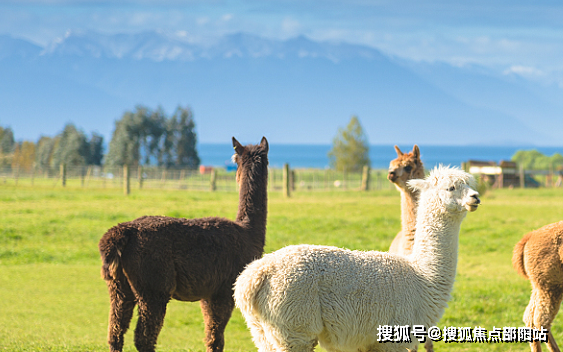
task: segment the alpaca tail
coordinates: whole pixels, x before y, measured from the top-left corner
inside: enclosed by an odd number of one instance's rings
[[[528,233],[516,244],[513,251],[512,264],[515,270],[522,276],[527,279],[529,279],[524,266],[524,250],[527,243],[531,236],[531,233]]]
[[[101,238],[98,245],[103,264],[101,272],[102,277],[106,280],[112,280],[117,278],[117,273],[121,266],[121,254],[128,242],[131,234],[135,229],[120,224],[109,229]]]
[[[257,260],[249,264],[245,269],[238,277],[234,285],[234,297],[236,306],[239,308],[245,317],[256,316],[261,315],[260,305],[260,301],[261,292],[267,279],[268,267],[263,261],[263,260]]]

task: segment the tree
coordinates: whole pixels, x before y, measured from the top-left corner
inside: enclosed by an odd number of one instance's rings
[[[69,123],[57,137],[58,141],[55,146],[52,160],[55,168],[64,163],[68,166],[81,166],[86,165],[89,159],[89,146],[85,134],[77,129],[73,124]]]
[[[154,162],[159,166],[170,168],[178,168],[185,167],[194,169],[199,166],[200,160],[197,154],[196,145],[195,123],[190,108],[178,107],[172,117],[168,118],[161,107],[153,111],[143,106],[137,106],[135,112],[126,112],[120,120],[116,121],[116,128],[113,134],[108,154],[106,158],[106,164],[112,167],[126,165],[135,166],[140,164],[149,165]]]
[[[556,153],[552,155],[551,158],[552,165],[554,169],[563,169],[563,155],[559,154],[560,153]]]
[[[100,135],[94,132],[91,137],[88,143],[89,150],[88,155],[88,160],[87,164],[92,165],[101,166],[102,164],[104,147],[103,144],[103,137]]]
[[[522,150],[518,150],[512,157],[512,161],[516,162],[525,169],[532,170],[534,169],[539,170],[551,170],[561,168],[563,165],[563,156],[557,152],[550,157],[545,155],[538,151],[534,149],[529,151]]]
[[[192,169],[196,169],[200,163],[200,159],[198,155],[196,146],[197,138],[195,131],[195,124],[191,110],[187,108],[178,107],[172,119],[175,132],[173,134],[174,138],[172,143],[176,149],[175,164],[178,167],[186,167]]]
[[[36,165],[41,169],[45,171],[50,169],[55,145],[55,141],[53,138],[46,136],[42,136],[37,143],[36,150]]]
[[[24,141],[16,144],[14,155],[12,162],[12,169],[18,168],[25,171],[30,172],[32,171],[35,161],[36,146],[33,142],[29,141]]]
[[[137,166],[140,162],[140,145],[141,133],[139,125],[141,125],[146,111],[141,107],[137,107],[137,111],[133,112],[126,111],[122,118],[116,122],[116,126],[109,145],[109,150],[106,159],[106,165],[112,167],[120,167],[124,165]]]
[[[11,128],[4,128],[0,127],[0,153],[5,154],[10,154],[14,152],[15,146],[15,141],[13,132]]]
[[[363,166],[370,164],[368,139],[357,117],[353,116],[345,129],[339,128],[337,135],[333,140],[333,146],[331,150],[328,154],[331,167],[339,171],[356,172],[362,170]]]
[[[15,148],[15,141],[14,137],[13,132],[10,127],[4,128],[0,127],[0,167],[9,167],[11,164],[11,162]]]

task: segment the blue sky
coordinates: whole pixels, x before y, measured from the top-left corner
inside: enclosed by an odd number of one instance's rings
[[[106,33],[126,33],[155,30],[185,35],[187,41],[211,41],[219,36],[240,31],[277,39],[286,39],[300,34],[315,40],[346,42],[368,45],[393,55],[416,60],[443,61],[458,65],[476,63],[546,81],[558,81],[563,85],[563,0],[545,0],[526,1],[520,0],[374,0],[205,0],[0,0],[0,33],[31,40],[41,45],[46,45],[69,30],[90,30]]]

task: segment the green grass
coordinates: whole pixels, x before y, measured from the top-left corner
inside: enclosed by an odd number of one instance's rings
[[[148,214],[182,217],[222,216],[233,219],[236,215],[238,195],[234,192],[219,193],[167,190],[135,190],[126,198],[119,189],[54,188],[50,186],[0,185],[0,309],[0,351],[107,351],[106,335],[109,300],[104,282],[100,277],[100,261],[97,249],[97,241],[107,229],[117,223]],[[462,226],[457,277],[452,299],[439,326],[473,327],[480,326],[490,330],[494,327],[523,326],[521,318],[529,298],[530,284],[517,275],[511,266],[512,247],[526,232],[563,218],[563,189],[538,189],[533,190],[497,190],[484,196],[482,208],[468,215]],[[400,227],[400,208],[398,191],[385,190],[365,193],[350,191],[295,192],[291,199],[285,199],[278,193],[270,192],[266,253],[290,244],[306,243],[331,245],[361,250],[386,250]],[[173,301],[169,305],[164,327],[159,338],[158,351],[203,351],[203,323],[198,304]],[[226,332],[226,351],[256,351],[239,311],[235,310]],[[465,344],[436,342],[435,346],[438,351],[529,351],[527,344]],[[562,318],[557,318],[553,328],[555,338],[563,342]],[[125,351],[134,351],[132,329],[126,334]]]

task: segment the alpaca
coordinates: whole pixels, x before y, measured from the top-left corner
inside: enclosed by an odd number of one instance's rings
[[[378,326],[422,325],[427,328],[438,323],[450,298],[456,270],[459,229],[467,211],[475,211],[480,203],[474,178],[461,170],[439,166],[425,179],[414,179],[408,182],[410,186],[420,191],[420,203],[417,216],[417,227],[412,254],[407,256],[375,251],[362,252],[324,246],[296,245],[283,248],[249,264],[237,279],[235,286],[235,301],[245,318],[260,352],[271,351],[312,351],[318,342],[327,351],[401,351],[418,346],[418,340],[411,335],[411,340],[392,343],[378,341]]]
[[[423,163],[420,158],[420,151],[418,146],[414,144],[413,149],[410,153],[403,153],[396,144],[395,149],[398,157],[390,162],[388,178],[396,187],[399,191],[401,195],[401,230],[392,241],[389,252],[405,255],[409,255],[412,251],[414,240],[416,220],[416,207],[419,195],[417,191],[408,187],[407,182],[412,179],[421,179],[425,176]],[[432,340],[426,338],[425,347],[426,352],[434,352]]]
[[[121,351],[123,347],[123,337],[128,328],[133,313],[134,305],[138,306],[138,322],[135,331],[135,346],[141,352],[154,351],[158,336],[163,324],[167,304],[171,298],[183,301],[199,301],[204,318],[207,351],[222,351],[224,346],[224,331],[234,308],[233,287],[236,278],[246,265],[262,255],[265,241],[267,211],[268,147],[267,139],[263,138],[260,144],[243,146],[233,136],[234,159],[238,166],[236,176],[239,187],[239,206],[236,221],[215,217],[187,219],[158,216],[145,216],[132,221],[118,224],[107,231],[100,240],[99,247],[103,263],[102,274],[107,283],[111,302],[109,319],[108,340],[111,351]]]
[[[401,194],[401,230],[392,241],[389,252],[407,255],[411,253],[414,240],[416,217],[416,205],[418,201],[418,192],[408,187],[406,182],[412,179],[420,179],[424,178],[424,167],[420,157],[420,151],[418,146],[414,145],[412,152],[406,154],[401,151],[398,146],[394,146],[398,157],[390,162],[389,168],[388,179],[394,184]]]
[[[551,352],[560,351],[550,330],[553,321],[559,310],[563,295],[563,220],[543,227],[527,234],[515,245],[512,261],[513,266],[519,274],[531,282],[532,289],[531,298],[523,316],[523,320],[527,327],[540,329],[542,327],[548,330],[548,337],[547,346]],[[532,352],[541,351],[541,344],[538,340],[530,344]]]

